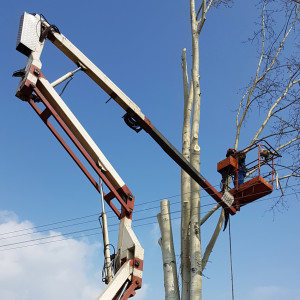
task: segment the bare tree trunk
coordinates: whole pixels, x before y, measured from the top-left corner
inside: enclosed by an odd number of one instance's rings
[[[190,191],[191,187],[190,182],[190,177],[183,169],[181,172],[181,240],[181,265],[182,287],[182,299],[189,299],[190,297],[189,290],[190,292],[190,238],[189,228],[190,220]],[[190,128],[191,114],[193,99],[193,87],[192,83],[189,92],[189,83],[187,70],[186,53],[186,49],[183,49],[182,54],[183,83],[184,91],[184,117],[182,135],[182,154],[189,162],[190,158]]]
[[[265,119],[259,127],[250,144],[251,145],[261,137],[261,133],[268,127],[276,125],[279,129],[277,133],[267,131],[267,137],[278,136],[277,150],[291,149],[290,151],[299,147],[299,115],[293,105],[299,105],[299,91],[297,87],[300,81],[299,55],[287,60],[280,61],[280,56],[283,52],[283,47],[288,37],[292,33],[298,21],[299,9],[298,5],[291,6],[289,2],[285,2],[287,19],[286,23],[279,35],[268,41],[272,35],[273,31],[269,30],[272,23],[271,10],[265,9],[270,1],[262,0],[262,6],[261,51],[255,75],[250,85],[241,99],[236,120],[237,131],[235,141],[235,149],[237,149],[242,128],[249,113],[257,106],[264,109],[266,113]],[[218,204],[200,220],[200,186],[182,170],[181,175],[181,264],[182,286],[181,300],[202,300],[202,274],[220,232],[224,219],[224,210],[221,211],[220,217],[213,234],[202,256],[200,226],[219,208]],[[192,65],[190,83],[188,77],[186,57],[186,50],[184,49],[182,55],[183,82],[184,92],[184,118],[182,134],[182,154],[193,166],[196,170],[200,171],[200,148],[198,144],[199,136],[201,95],[199,68],[199,37],[206,19],[206,14],[210,8],[229,4],[232,0],[200,0],[196,11],[195,0],[190,0],[190,11],[192,42]],[[174,253],[170,254],[170,247],[174,252],[168,205],[162,202],[162,213],[158,215],[162,236],[159,242],[163,253],[166,299],[179,299],[178,285]],[[290,168],[292,172],[282,178],[300,177],[298,164],[296,161]],[[280,113],[288,108],[292,111],[287,116],[287,121]],[[224,190],[228,190],[230,186],[230,177],[224,185]],[[168,221],[162,218],[163,206],[168,216]],[[287,75],[283,74],[284,68],[288,70]],[[164,244],[166,240],[168,245]]]
[[[161,248],[163,260],[164,279],[165,293],[165,300],[180,300],[178,283],[176,262],[175,255],[172,230],[171,223],[169,201],[165,199],[161,201],[161,213],[157,215],[158,222],[160,227],[161,237],[158,242]]]
[[[191,268],[190,291],[190,300],[200,300],[202,297],[202,265],[201,252],[200,229],[200,186],[193,180],[191,180],[191,210],[190,233],[190,254]],[[191,135],[190,162],[196,170],[200,171],[200,148],[198,144],[198,140],[200,117],[200,87],[199,80],[200,82],[199,69],[199,42],[198,23],[196,19],[195,2],[196,1],[192,0],[190,2],[191,27],[192,35],[192,51],[193,55],[192,68],[192,81],[194,94],[193,97],[193,111]]]
[[[205,223],[218,208],[220,208],[220,204],[216,204],[202,219],[201,217],[200,226],[201,226]]]
[[[200,187],[186,172],[182,171],[181,175],[181,271],[182,279],[181,300],[202,300],[202,269],[200,223]],[[206,0],[202,0],[199,8],[196,13],[195,4],[195,0],[190,0],[190,10],[192,41],[192,58],[191,79],[189,83],[187,68],[186,55],[186,49],[183,49],[182,56],[183,81],[184,93],[184,117],[182,133],[182,154],[191,164],[196,170],[200,171],[200,148],[198,144],[201,96],[200,87],[199,62],[199,36],[205,21],[207,11],[213,6],[226,2],[231,0],[209,0],[206,6]],[[177,278],[168,268],[169,262],[165,265],[166,250],[164,244],[164,234],[169,233],[169,229],[165,228],[162,223],[161,213],[158,217],[160,225],[162,236],[160,243],[163,255],[164,264],[165,288],[166,297],[172,297],[174,289],[176,290]],[[210,213],[205,216],[203,223],[220,207],[216,206]],[[211,254],[212,247],[205,252]],[[212,238],[215,242],[217,235]],[[172,232],[170,238],[172,243]]]

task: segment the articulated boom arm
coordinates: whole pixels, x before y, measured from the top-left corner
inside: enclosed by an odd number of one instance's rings
[[[15,76],[21,77],[16,96],[22,100],[27,101],[77,164],[98,192],[102,194],[102,189],[50,122],[48,118],[52,116],[62,128],[109,190],[108,194],[103,194],[103,198],[112,209],[120,220],[120,224],[118,244],[118,251],[116,259],[116,273],[114,277],[97,300],[125,300],[134,295],[136,289],[141,288],[144,251],[131,228],[131,222],[134,205],[134,198],[129,189],[86,131],[54,89],[56,85],[71,76],[74,72],[69,73],[51,84],[44,76],[41,71],[42,64],[40,58],[46,38],[48,39],[60,50],[77,65],[78,69],[83,71],[126,111],[124,119],[128,126],[138,132],[143,129],[151,136],[172,159],[184,170],[214,199],[230,214],[235,214],[234,199],[230,192],[220,193],[194,168],[152,124],[141,111],[139,107],[126,95],[98,68],[78,49],[64,36],[60,33],[57,27],[46,22],[41,16],[24,13],[21,19],[17,44],[17,49],[28,57],[27,63],[24,69],[15,72]],[[113,198],[122,206],[120,210],[112,203]],[[42,102],[45,107],[42,111],[37,102]]]
[[[98,192],[102,194],[104,199],[112,209],[120,220],[119,234],[117,252],[114,262],[115,275],[98,298],[98,300],[125,300],[135,295],[135,290],[141,288],[144,252],[131,227],[132,215],[134,204],[134,197],[121,178],[86,131],[61,98],[57,93],[54,88],[57,82],[50,84],[42,74],[40,57],[44,44],[44,40],[40,40],[40,36],[42,36],[41,27],[37,25],[42,21],[38,15],[32,15],[24,13],[21,22],[17,49],[28,56],[28,60],[25,68],[17,72],[18,76],[22,77],[18,87],[16,96],[23,100],[28,102],[31,106],[84,173]],[[108,194],[104,194],[100,186],[48,119],[52,116],[55,119],[99,177],[109,190]],[[114,199],[121,205],[120,211],[112,201]],[[37,102],[41,102],[45,106],[44,110],[41,110]],[[35,30],[28,32],[28,28]]]
[[[135,290],[140,288],[142,284],[142,275],[144,251],[136,237],[131,227],[131,222],[134,205],[134,197],[128,188],[103,154],[51,85],[43,76],[41,72],[37,75],[36,87],[32,87],[32,91],[45,106],[45,110],[41,111],[35,102],[37,98],[32,95],[28,102],[51,131],[81,169],[96,189],[101,193],[101,189],[99,185],[59,134],[50,122],[48,117],[53,116],[58,123],[88,162],[110,191],[110,192],[104,195],[104,199],[116,214],[120,221],[117,257],[115,259],[115,267],[116,273],[114,277],[99,297],[98,300],[102,300],[117,299],[126,300],[135,294]],[[117,200],[121,206],[121,212],[112,202],[113,198]],[[19,91],[19,96],[25,95],[28,91],[24,86],[25,92],[23,95],[23,87]]]
[[[234,199],[233,200],[230,195],[224,195],[216,190],[183,156],[152,124],[146,116],[142,113],[140,108],[122,91],[94,64],[77,48],[63,35],[59,31],[57,27],[49,24],[39,16],[37,15],[34,17],[41,22],[41,30],[39,38],[40,44],[44,43],[44,39],[48,39],[60,50],[79,67],[114,100],[126,111],[124,118],[125,122],[133,129],[138,132],[143,129],[151,136],[172,159],[183,169],[214,199],[225,209],[231,214],[235,214],[237,210],[232,206]],[[27,47],[20,40],[18,43],[18,48],[22,50]],[[39,64],[34,66],[39,69]],[[32,51],[30,55],[34,55]],[[22,52],[25,54],[26,50]]]
[[[229,205],[227,201],[224,202],[223,194],[218,192],[182,155],[153,125],[147,117],[142,113],[140,108],[122,91],[95,65],[78,49],[64,36],[54,30],[50,30],[47,37],[52,43],[78,66],[82,66],[85,73],[109,95],[113,99],[126,111],[126,115],[124,117],[126,123],[138,132],[142,129],[146,131],[160,146],[179,166],[183,169],[214,199],[225,209],[231,214],[237,213],[235,209],[232,205],[233,199]],[[50,24],[44,23],[49,28]]]

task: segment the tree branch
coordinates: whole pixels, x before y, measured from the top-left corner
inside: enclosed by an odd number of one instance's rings
[[[181,67],[182,65],[183,75],[183,79],[184,97],[184,110],[185,112],[189,96],[189,81],[187,69],[186,53],[186,49],[185,47],[182,51],[182,57],[181,55],[182,62]]]
[[[270,134],[261,138],[261,140],[264,140],[274,136],[278,136],[287,134],[298,131],[296,129],[292,129],[294,130],[284,131],[278,132]]]
[[[202,9],[203,3],[202,1],[201,4],[197,12],[196,16],[196,20],[198,20],[199,15]],[[212,1],[213,0],[211,0],[211,1]]]
[[[272,113],[272,117],[273,116],[279,112],[283,110],[284,110],[298,101],[299,101],[299,98],[297,98],[295,99],[289,103],[285,106],[281,107],[277,110]],[[300,82],[300,79],[299,80]]]
[[[297,12],[294,20],[288,31],[285,34],[279,46],[275,56],[273,58],[270,65],[269,66],[264,72],[257,80],[256,84],[264,79],[269,71],[272,69],[280,53],[283,48],[283,46],[287,38],[291,32],[295,24],[298,19],[298,16],[299,12]]]
[[[288,146],[297,140],[299,140],[300,138],[300,137],[297,137],[293,139],[283,145],[280,146],[275,150],[278,151]]]
[[[265,11],[266,1],[264,1],[264,4],[262,10],[262,37],[261,52],[257,68],[254,82],[250,89],[245,93],[240,103],[239,110],[237,116],[237,122],[236,120],[237,126],[237,131],[235,140],[235,144],[234,148],[237,149],[240,135],[241,127],[247,114],[251,104],[251,97],[254,90],[258,82],[258,77],[262,61],[264,56],[265,36]],[[247,94],[248,96],[246,105],[241,118],[238,122],[238,117],[239,117],[242,105],[242,103]]]
[[[274,65],[277,60],[280,53],[287,38],[293,29],[298,18],[299,11],[297,11],[294,19],[291,25],[287,31],[289,19],[286,24],[286,30],[283,38],[277,50],[275,55],[260,77],[259,76],[261,64],[264,57],[264,51],[266,38],[265,31],[265,18],[266,0],[264,3],[262,10],[262,41],[260,58],[258,64],[254,81],[251,87],[247,91],[244,95],[240,103],[237,115],[236,122],[237,129],[235,141],[235,149],[237,149],[240,136],[241,127],[245,119],[250,107],[253,102],[252,95],[254,90],[260,82],[264,80],[269,72],[273,69]],[[271,113],[278,104],[286,95],[291,86],[298,82],[298,80],[294,81],[291,81],[286,90],[281,97],[279,97],[278,102],[275,106],[270,109],[269,113]],[[250,145],[254,143],[264,127],[268,122],[271,116],[269,114],[267,118],[260,128],[252,141]],[[242,105],[244,100],[247,95],[247,100],[246,105],[243,111],[241,118],[239,119],[242,109]]]
[[[207,6],[205,13],[209,12],[208,11],[211,7],[213,3],[213,0],[210,0]]]
[[[300,178],[300,174],[288,174],[290,175],[286,175],[282,177],[278,178],[278,180],[286,179],[291,177],[295,177]]]
[[[220,206],[220,204],[215,205],[203,218],[201,218],[200,222],[200,226],[202,226],[209,218]]]
[[[273,111],[287,94],[290,88],[295,84],[299,82],[300,82],[300,79],[297,80],[289,83],[282,95],[278,98],[268,112],[266,119],[264,121],[258,130],[248,147],[251,147],[257,140],[262,131],[269,121],[272,116],[274,115]]]
[[[223,209],[222,208],[219,219],[214,232],[211,238],[209,243],[206,248],[202,261],[202,271],[205,269],[207,262],[212,251],[219,234],[221,230],[224,220],[224,218],[225,214]]]

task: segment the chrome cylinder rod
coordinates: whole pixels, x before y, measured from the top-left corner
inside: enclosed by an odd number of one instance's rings
[[[68,72],[68,73],[59,78],[53,82],[51,83],[52,87],[54,87],[58,85],[75,74],[77,72],[83,68],[80,67],[76,69],[76,70]]]
[[[101,215],[103,227],[103,240],[105,263],[104,267],[106,272],[106,276],[105,281],[108,284],[112,279],[112,272],[111,261],[109,244],[108,229],[107,222],[107,218],[105,210],[104,202],[103,189],[102,180],[100,177],[100,183],[99,181],[100,188],[100,192],[102,208],[102,213]]]
[[[121,292],[118,298],[118,300],[120,300],[124,294],[127,288],[129,282],[127,280],[123,287]]]

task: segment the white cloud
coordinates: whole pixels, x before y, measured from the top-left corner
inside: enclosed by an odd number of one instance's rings
[[[64,237],[58,232],[42,233],[38,233],[33,229],[25,230],[34,226],[31,222],[27,221],[20,222],[14,213],[6,211],[0,211],[0,298],[4,300],[28,300],[36,299],[51,300],[55,299],[90,300],[96,300],[102,290],[105,286],[101,282],[101,269],[100,271],[102,257],[99,256],[101,252],[99,244],[91,244],[84,240],[79,241],[74,239],[69,239],[62,242],[48,243],[48,239],[42,241],[46,244],[30,247],[18,248],[24,246],[24,244],[18,244],[7,247],[3,247],[3,245],[17,243],[22,241],[42,238],[60,235],[54,239],[63,239]],[[134,299],[139,300],[145,300],[148,287],[147,283],[143,285],[142,289],[138,290]],[[17,249],[2,251],[8,248],[17,248]],[[14,233],[2,235],[1,233],[14,232]],[[92,265],[97,261],[97,266]],[[18,236],[13,238],[7,237]]]
[[[80,241],[72,239],[62,242],[52,243],[36,246],[5,251],[1,251],[8,247],[1,247],[1,245],[12,243],[16,243],[21,241],[46,237],[59,234],[58,232],[54,232],[46,234],[37,233],[32,229],[26,232],[28,235],[7,239],[2,239],[10,235],[0,235],[0,275],[0,299],[11,300],[22,300],[41,299],[45,300],[62,299],[82,300],[91,299],[96,299],[103,287],[100,276],[100,270],[92,266],[94,255],[100,253],[99,249],[99,245],[91,244],[85,241]],[[10,232],[32,227],[33,225],[29,221],[19,222],[17,216],[11,212],[3,211],[0,214],[0,232]],[[21,246],[22,244],[17,245],[11,247]],[[20,234],[25,232],[21,230]],[[100,262],[96,267],[100,266]]]
[[[300,299],[300,290],[298,289],[290,289],[278,286],[258,286],[260,287],[256,287],[247,297],[244,298],[251,300],[249,299],[262,300],[281,300],[283,299],[296,300]]]

